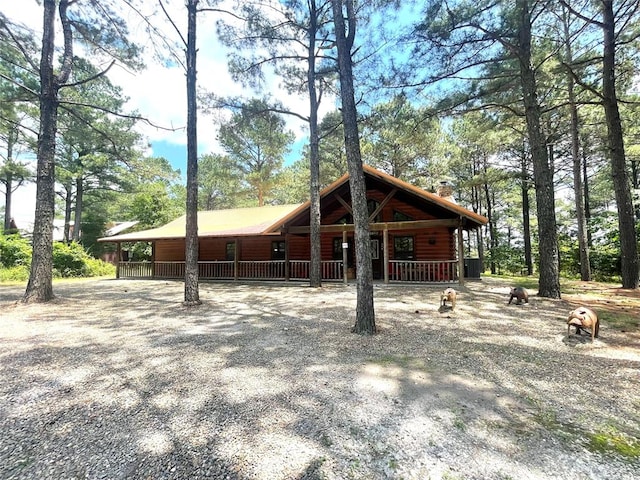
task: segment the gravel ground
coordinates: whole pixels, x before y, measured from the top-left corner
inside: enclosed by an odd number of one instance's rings
[[[460,287],[456,311],[438,309],[440,287],[375,285],[377,335],[369,337],[349,333],[355,318],[356,285],[329,285],[317,290],[301,285],[229,284],[203,283],[199,289],[203,305],[191,308],[182,307],[183,283],[159,281],[101,280],[55,285],[56,299],[48,305],[21,305],[22,288],[0,287],[0,370],[0,479],[445,479],[640,479],[640,457],[620,455],[606,446],[616,443],[640,449],[640,335],[601,325],[600,337],[592,344],[587,335],[566,337],[565,319],[571,308],[566,301],[532,297],[528,305],[507,305],[509,286],[488,278]],[[603,448],[594,447],[596,439],[605,439]]]

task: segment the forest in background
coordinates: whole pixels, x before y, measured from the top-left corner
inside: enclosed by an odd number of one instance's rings
[[[639,62],[640,8],[636,1],[460,1],[368,2],[354,6],[358,31],[351,49],[362,161],[410,183],[432,191],[441,180],[453,184],[458,203],[489,218],[487,226],[467,239],[468,256],[480,256],[490,272],[538,274],[540,259],[553,258],[562,273],[587,279],[619,279],[626,259],[636,271],[640,215],[640,159]],[[300,1],[260,2],[188,1],[202,15],[216,16],[220,41],[229,48],[229,70],[248,95],[226,99],[217,94],[214,79],[198,78],[199,122],[216,122],[221,152],[197,152],[197,203],[199,210],[302,202],[310,199],[310,185],[321,188],[348,171],[340,104],[335,30],[330,2]],[[96,257],[104,247],[95,242],[114,221],[138,221],[137,229],[153,228],[185,213],[188,191],[184,172],[174,170],[168,159],[146,157],[146,139],[135,130],[136,123],[154,121],[124,109],[123,88],[111,82],[104,58],[139,70],[155,58],[185,62],[180,41],[154,41],[155,53],[141,48],[127,32],[130,27],[121,12],[135,7],[134,19],[154,34],[165,4],[158,2],[153,12],[142,12],[143,2],[62,1],[45,1],[43,9],[68,7],[69,38],[53,50],[53,72],[58,76],[57,125],[52,159],[56,218],[65,219],[65,242],[79,242]],[[0,14],[0,180],[5,198],[5,231],[11,231],[11,193],[36,177],[34,163],[23,159],[37,156],[41,143],[43,43],[27,28]],[[317,102],[332,102],[328,113],[312,122],[313,103],[307,111],[289,111],[265,88],[274,76],[291,94],[306,98],[313,83]],[[297,159],[290,156],[297,136],[286,125],[290,115],[308,121],[311,140]],[[555,231],[552,245],[541,245],[540,220]],[[635,265],[629,258],[629,223],[635,248]],[[312,162],[319,162],[318,179],[312,179]],[[67,53],[68,42],[78,44],[70,57]],[[614,105],[621,139],[616,137]]]

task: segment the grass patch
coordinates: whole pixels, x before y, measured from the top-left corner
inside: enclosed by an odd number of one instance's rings
[[[537,275],[530,276],[526,276],[497,274],[493,275],[486,272],[482,274],[484,277],[500,279],[506,281],[512,286],[520,286],[525,288],[529,290],[537,291],[539,283]]]
[[[600,322],[614,329],[623,331],[634,330],[640,328],[640,319],[629,314],[606,311],[601,309],[598,313]]]
[[[15,285],[26,284],[29,277],[30,271],[30,266],[21,265],[7,268],[0,268],[0,283],[8,285]]]
[[[546,429],[552,431],[558,430],[562,428],[562,424],[558,420],[556,411],[545,406],[542,401],[530,396],[526,397],[527,402],[535,408],[535,411],[532,418],[540,425]]]
[[[399,355],[385,354],[375,358],[371,358],[367,361],[374,364],[386,367],[393,366],[404,368],[411,368],[415,369],[426,370],[426,366],[423,360],[418,358],[406,355]]]
[[[625,458],[635,460],[640,459],[640,439],[634,436],[623,432],[614,426],[610,425],[595,432],[588,432],[574,425],[562,423],[558,420],[556,412],[543,406],[539,400],[528,397],[527,401],[535,407],[537,411],[533,417],[536,422],[549,431],[559,436],[569,443],[579,439],[583,443],[585,438],[587,439],[586,448],[595,453],[606,454],[615,454]]]
[[[461,431],[465,431],[466,429],[466,425],[463,419],[458,416],[456,416],[453,421],[453,426],[457,429]]]
[[[114,280],[116,275],[98,275],[100,276],[84,277],[52,277],[52,283],[54,286],[58,284],[80,283],[99,280]],[[29,275],[29,271],[26,272],[26,277],[23,279],[15,279],[15,277],[3,275],[8,269],[0,269],[0,286],[22,286],[26,288]]]
[[[528,396],[526,399],[535,409],[532,417],[535,422],[546,430],[563,439],[568,443],[572,442],[580,437],[581,433],[580,429],[574,425],[562,422],[559,419],[556,411],[544,405],[542,401]]]
[[[640,459],[640,439],[633,437],[622,432],[613,426],[609,427],[589,435],[589,439],[588,448],[592,451],[598,453],[614,453],[629,459]]]

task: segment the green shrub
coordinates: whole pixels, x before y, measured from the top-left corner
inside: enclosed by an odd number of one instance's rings
[[[80,244],[74,242],[67,244],[56,242],[53,246],[53,271],[55,277],[85,277],[111,275],[115,273],[115,267],[101,260],[91,257]]]
[[[621,256],[619,247],[614,244],[609,244],[607,245],[597,245],[592,248],[590,255],[593,271],[594,278],[598,280],[609,280],[619,276],[621,271]]]
[[[26,265],[20,265],[7,268],[0,268],[0,282],[4,282],[8,283],[13,282],[27,282],[30,272],[30,267]]]
[[[87,276],[114,276],[116,269],[115,265],[109,263],[102,260],[89,257],[86,262],[87,272]]]
[[[86,277],[115,275],[115,267],[111,264],[95,258],[88,254],[80,244],[76,243],[67,244],[56,241],[53,245],[53,278],[70,277]],[[17,235],[0,235],[0,282],[21,282],[29,279],[32,248],[27,240]]]
[[[3,267],[8,268],[19,266],[30,266],[31,258],[31,247],[28,241],[18,235],[0,235],[0,263]]]
[[[85,261],[88,256],[81,245],[74,242],[67,244],[56,241],[53,245],[53,273],[54,277],[84,277],[86,272]]]

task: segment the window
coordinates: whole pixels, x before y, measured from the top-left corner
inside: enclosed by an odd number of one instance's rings
[[[235,258],[235,242],[227,242],[226,244],[225,259],[228,261],[233,261]]]
[[[414,236],[398,236],[394,238],[394,259],[399,260],[414,260]]]
[[[286,255],[285,248],[285,241],[273,241],[271,251],[271,260],[284,260]]]
[[[411,221],[414,219],[413,218],[399,211],[395,210],[394,209],[393,217],[393,221]]]

